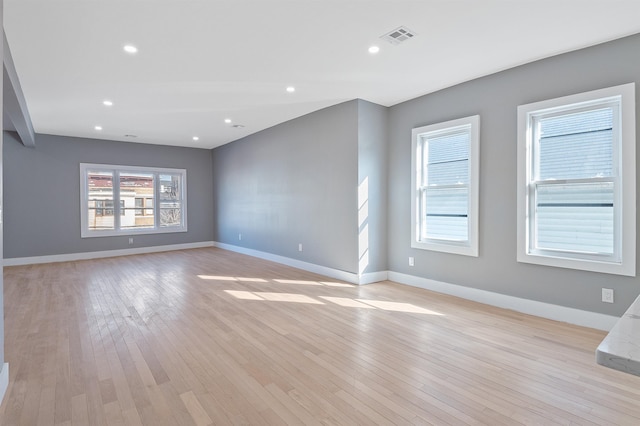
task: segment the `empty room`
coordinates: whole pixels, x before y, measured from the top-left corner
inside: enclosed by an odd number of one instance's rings
[[[160,1],[0,0],[4,37],[0,56],[3,62],[0,227],[2,267],[0,287],[0,425],[575,425],[640,425],[640,295],[637,204],[640,65],[640,3],[636,0],[226,0]]]

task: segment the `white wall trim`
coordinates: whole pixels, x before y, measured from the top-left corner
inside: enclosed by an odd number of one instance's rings
[[[323,266],[302,261],[257,250],[218,242],[214,242],[214,246],[223,249],[236,252],[243,254],[278,263],[337,279],[349,282],[355,284],[359,284],[358,275],[353,273]]]
[[[0,403],[3,403],[2,402],[7,390],[9,382],[9,365],[8,363],[4,363],[0,372]]]
[[[358,284],[363,285],[388,280],[388,271],[377,271],[379,272],[364,273],[360,275]]]
[[[13,266],[35,264],[60,262],[92,259],[151,253],[208,247],[214,247],[214,241],[206,241],[202,242],[190,243],[133,248],[112,250],[87,252],[53,255],[4,259],[3,266]]]
[[[540,317],[572,324],[606,331],[610,330],[619,319],[618,317],[592,312],[531,300],[453,284],[423,278],[396,272],[388,271],[388,279],[395,282],[450,295],[490,305]]]

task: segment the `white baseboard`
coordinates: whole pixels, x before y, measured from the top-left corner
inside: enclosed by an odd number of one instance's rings
[[[8,363],[4,363],[0,372],[0,403],[3,403],[2,402],[7,390],[9,382],[9,365]]]
[[[399,283],[459,297],[465,299],[540,317],[605,331],[609,331],[619,319],[618,317],[592,312],[542,302],[505,295],[488,291],[428,279],[400,273],[388,271],[388,280]]]
[[[388,271],[377,271],[379,272],[365,273],[361,274],[359,278],[359,283],[357,284],[363,285],[388,280]]]
[[[269,253],[243,247],[218,242],[214,242],[214,246],[227,250],[278,263],[315,273],[323,275],[355,284],[359,284],[359,278],[357,274],[306,262]]]
[[[123,249],[65,254],[4,259],[3,266],[13,266],[35,264],[61,262],[102,258],[130,255],[151,253],[207,247],[214,247],[213,241],[206,241],[204,242],[188,243],[180,244],[144,247]]]

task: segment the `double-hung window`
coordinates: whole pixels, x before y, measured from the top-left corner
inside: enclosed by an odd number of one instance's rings
[[[518,260],[523,262],[626,275],[635,275],[635,117],[634,84],[628,84],[572,96],[520,106],[518,110],[519,127],[518,146]]]
[[[187,232],[186,193],[186,169],[167,169],[81,163],[80,168],[81,208],[81,234],[83,238],[89,237],[176,232]]]
[[[412,232],[411,247],[474,256],[478,256],[478,203],[479,149],[479,115],[412,129]]]

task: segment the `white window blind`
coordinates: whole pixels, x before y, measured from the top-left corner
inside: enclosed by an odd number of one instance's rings
[[[424,179],[421,196],[424,207],[422,210],[423,222],[421,237],[458,241],[468,241],[468,233],[469,142],[470,138],[469,125],[446,133],[423,137],[423,147]]]
[[[532,216],[534,220],[534,249],[544,249],[608,255],[617,258],[619,254],[615,249],[614,227],[615,187],[616,177],[613,172],[613,149],[615,133],[620,129],[614,129],[614,119],[617,115],[617,102],[608,106],[557,115],[534,117],[532,121],[535,132],[534,157],[536,174],[532,183],[535,191]]]

